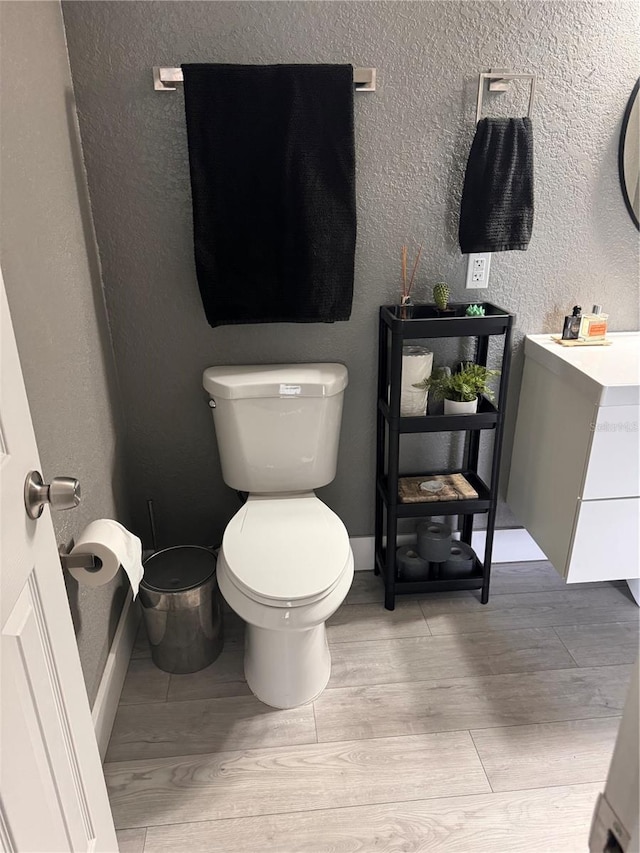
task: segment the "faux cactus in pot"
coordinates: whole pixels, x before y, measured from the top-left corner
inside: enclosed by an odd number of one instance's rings
[[[433,295],[434,301],[438,309],[443,310],[447,310],[450,294],[450,288],[446,283],[440,282],[442,283],[436,283],[433,288]]]

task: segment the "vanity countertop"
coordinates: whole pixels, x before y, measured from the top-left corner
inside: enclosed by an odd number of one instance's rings
[[[598,406],[640,405],[640,332],[620,332],[607,334],[613,344],[605,346],[563,347],[553,340],[549,334],[530,335],[525,338],[525,355],[539,363],[552,372],[576,386]]]

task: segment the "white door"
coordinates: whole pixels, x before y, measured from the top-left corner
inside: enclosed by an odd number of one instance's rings
[[[117,843],[74,634],[49,508],[35,522],[26,515],[23,493],[27,472],[41,468],[2,278],[0,273],[0,677],[0,839],[3,850],[21,853],[44,853],[86,851],[117,851]]]

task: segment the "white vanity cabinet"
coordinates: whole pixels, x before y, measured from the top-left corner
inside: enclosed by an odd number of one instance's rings
[[[507,498],[510,507],[561,575],[569,582],[640,578],[640,333],[610,333],[611,347],[562,347],[546,335],[528,336],[525,341],[525,360]]]

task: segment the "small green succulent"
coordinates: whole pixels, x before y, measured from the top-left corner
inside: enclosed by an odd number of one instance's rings
[[[467,306],[466,315],[472,317],[481,317],[485,316],[485,310],[483,306],[479,304],[471,304]]]

